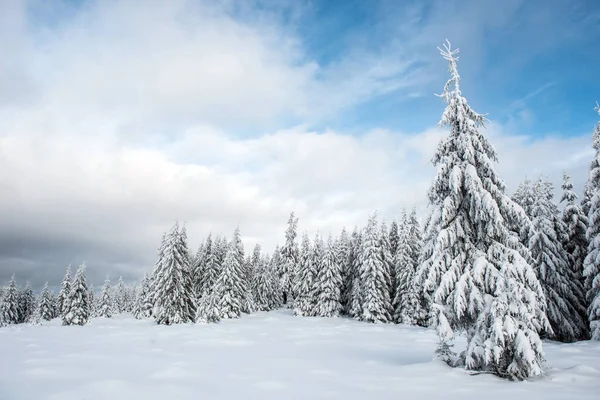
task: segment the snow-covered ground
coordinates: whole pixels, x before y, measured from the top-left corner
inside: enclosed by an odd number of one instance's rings
[[[462,399],[508,400],[527,399],[598,399],[600,395],[600,343],[587,341],[574,344],[544,343],[551,369],[545,378],[527,382],[508,382],[489,375],[470,376],[462,369],[452,369],[433,359],[436,338],[433,331],[415,327],[363,323],[345,319],[294,318],[289,310],[246,315],[240,319],[205,325],[156,326],[152,321],[139,321],[126,314],[109,319],[94,319],[88,326],[60,326],[58,319],[41,326],[20,325],[0,329],[0,400],[43,399],[77,400],[108,399],[112,400],[189,399],[403,399]]]

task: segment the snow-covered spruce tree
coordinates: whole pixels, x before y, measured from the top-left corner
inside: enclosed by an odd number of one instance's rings
[[[126,286],[122,276],[120,276],[117,285],[115,288],[113,299],[114,313],[119,314],[127,312],[128,306],[128,295]]]
[[[279,270],[278,274],[280,281],[280,286],[282,291],[283,301],[285,305],[291,305],[293,302],[293,286],[294,278],[293,274],[297,267],[299,255],[298,245],[296,241],[297,233],[297,225],[298,221],[293,212],[289,215],[288,226],[285,233],[285,242],[282,248],[281,247]]]
[[[485,119],[470,108],[460,89],[456,52],[448,41],[441,53],[449,63],[450,78],[441,97],[447,104],[440,123],[451,130],[449,136],[441,141],[432,161],[439,171],[429,191],[430,204],[433,209],[425,234],[422,260],[415,279],[433,305],[433,323],[437,330],[440,341],[438,355],[452,365],[464,365],[471,370],[488,371],[503,377],[522,379],[541,374],[544,362],[544,355],[538,331],[549,326],[545,313],[545,300],[542,288],[531,265],[521,255],[522,248],[517,234],[509,229],[510,222],[518,218],[526,219],[521,208],[505,195],[503,183],[494,170],[496,152],[479,130]],[[451,349],[455,331],[466,331],[467,348],[457,361]]]
[[[241,305],[241,311],[244,313],[250,313],[254,311],[254,302],[250,287],[248,267],[246,263],[244,248],[239,228],[238,226],[234,231],[231,243],[235,252],[236,263],[240,280],[238,284],[239,286]]]
[[[390,249],[392,256],[395,256],[396,252],[398,248],[398,244],[400,239],[399,236],[399,226],[396,220],[394,220],[391,225],[390,228],[389,235]]]
[[[113,314],[113,303],[111,286],[110,281],[108,275],[100,291],[100,297],[98,301],[97,310],[97,316],[99,317],[110,318]]]
[[[347,305],[347,313],[351,318],[360,319],[362,314],[363,297],[362,294],[363,286],[360,275],[362,266],[363,254],[362,250],[363,232],[355,229],[352,236],[351,249],[352,266],[351,275],[349,280],[350,284],[348,291],[349,296],[348,299],[349,301]]]
[[[270,302],[270,308],[271,310],[279,308],[283,306],[283,297],[278,273],[280,270],[281,257],[280,256],[280,249],[278,245],[274,249],[273,255],[269,258],[268,268],[270,276],[271,281],[270,286],[271,287],[269,300]]]
[[[187,235],[184,227],[180,230],[177,222],[173,227],[164,237],[164,243],[160,246],[163,250],[159,251],[161,258],[157,262],[153,286],[153,294],[154,302],[152,316],[158,324],[171,325],[171,324],[193,322],[196,314],[190,267],[190,261],[187,249]]]
[[[209,234],[206,240],[204,249],[205,253],[205,259],[202,273],[199,279],[198,298],[201,298],[210,294],[215,283],[221,271],[220,252],[219,245],[220,247],[220,241],[211,239],[213,235]]]
[[[194,289],[194,294],[196,299],[199,299],[201,292],[201,278],[203,274],[205,267],[206,255],[205,248],[205,244],[204,242],[200,244],[196,253],[192,260],[191,272]]]
[[[545,182],[540,179],[534,187],[534,196],[535,200],[531,211],[534,230],[529,242],[529,246],[533,260],[533,266],[544,291],[547,307],[547,314],[552,331],[543,333],[552,339],[565,342],[569,342],[585,338],[587,334],[587,328],[585,318],[585,307],[583,301],[583,288],[578,276],[570,269],[568,253],[564,249],[557,233],[556,224],[560,222],[559,212],[553,201],[553,188],[551,182]]]
[[[15,276],[13,275],[7,287],[5,288],[3,296],[0,302],[0,319],[3,325],[15,324],[19,323],[19,294],[15,278]]]
[[[253,255],[253,259],[252,263],[255,271],[252,282],[253,294],[256,310],[261,311],[269,311],[271,303],[270,298],[272,290],[271,286],[272,282],[272,278],[268,266],[269,261],[268,257],[265,257],[260,254],[256,254],[256,247]]]
[[[294,305],[293,309],[294,315],[301,316],[310,316],[314,314],[315,304],[315,300],[313,297],[317,275],[316,266],[313,261],[313,251],[310,244],[310,240],[306,231],[303,235],[300,253],[298,272],[296,277],[296,281]]]
[[[410,257],[412,261],[413,270],[411,274],[411,285],[407,302],[408,304],[402,317],[403,324],[416,324],[422,326],[428,326],[429,322],[428,310],[423,307],[426,303],[421,292],[418,291],[418,287],[414,283],[414,279],[421,255],[422,251],[422,231],[421,226],[417,217],[416,209],[413,208],[408,219],[408,227],[409,231],[408,238],[411,253]]]
[[[149,299],[148,294],[150,290],[150,280],[146,273],[144,273],[142,280],[140,284],[140,288],[137,294],[134,307],[132,313],[136,319],[143,319],[150,318],[151,316],[152,303],[148,301]]]
[[[416,266],[410,241],[411,229],[406,212],[404,212],[400,222],[398,235],[399,239],[394,264],[396,271],[396,294],[393,303],[394,314],[393,315],[393,321],[397,323],[416,324],[416,307],[415,303],[416,298],[416,294],[413,288],[413,279]]]
[[[391,251],[391,245],[390,245],[387,227],[384,220],[381,225],[380,238],[381,259],[384,266],[386,285],[389,291],[388,295],[389,301],[387,302],[388,310],[388,315],[392,316],[393,314],[392,301],[395,295],[395,271],[393,255]]]
[[[347,296],[349,290],[348,286],[349,282],[349,276],[351,273],[351,242],[345,227],[341,231],[340,237],[336,241],[335,245],[336,257],[337,262],[340,266],[342,282],[341,289],[340,300],[342,307],[341,313],[345,312],[346,306],[348,302]]]
[[[19,314],[19,323],[24,323],[29,321],[35,309],[35,296],[29,282],[27,282],[25,287],[19,291],[19,308],[18,306]]]
[[[68,302],[65,300],[68,298],[71,288],[71,265],[69,264],[66,270],[65,276],[64,276],[58,296],[58,309],[61,317],[68,313]]]
[[[321,288],[318,279],[324,266],[325,250],[325,245],[322,237],[319,232],[317,232],[313,241],[313,245],[311,249],[311,265],[314,271],[314,275],[312,289],[309,294],[309,301],[313,308],[307,316],[317,316],[317,303],[321,293]]]
[[[391,305],[391,301],[389,297],[389,278],[387,275],[387,269],[382,259],[381,240],[377,222],[376,213],[369,220],[364,232],[361,255],[362,261],[358,270],[360,279],[361,293],[361,310],[359,317],[361,320],[369,322],[389,322],[391,318],[390,313]]]
[[[571,258],[571,270],[583,280],[583,264],[587,251],[588,243],[586,235],[588,220],[580,205],[576,203],[577,196],[573,190],[573,186],[569,175],[565,173],[563,177],[563,183],[562,187],[563,191],[561,202],[565,202],[565,206],[563,210],[562,219],[566,229],[567,236],[563,246]]]
[[[90,318],[96,317],[97,315],[97,303],[95,293],[95,289],[93,284],[90,284],[89,287],[88,292],[88,296],[90,308]]]
[[[589,189],[592,195],[589,206],[588,221],[587,238],[589,242],[587,255],[584,261],[584,270],[586,297],[588,304],[587,312],[590,325],[591,336],[593,340],[600,340],[600,193],[597,188],[600,188],[600,123],[599,121],[593,135],[593,147],[596,151],[595,157],[591,164],[591,168],[588,183]],[[600,106],[596,106],[596,110],[600,115]]]
[[[243,266],[240,261],[238,245],[238,241],[241,241],[239,231],[237,227],[224,260],[221,273],[215,284],[213,291],[218,301],[219,314],[222,319],[235,319],[241,316],[243,305],[246,295],[246,283],[244,277]]]
[[[342,282],[341,269],[337,261],[335,245],[331,236],[329,236],[328,240],[323,252],[322,264],[317,276],[316,283],[317,291],[316,304],[314,310],[314,315],[321,317],[335,317],[339,316],[342,308],[341,301],[341,290]]]
[[[85,270],[86,267],[83,263],[78,269],[73,280],[71,289],[66,300],[68,312],[62,317],[62,325],[85,325],[89,319],[89,294],[86,281]]]
[[[38,313],[41,320],[49,321],[53,319],[55,314],[53,301],[51,295],[48,285],[48,282],[46,282],[41,292],[38,307]]]

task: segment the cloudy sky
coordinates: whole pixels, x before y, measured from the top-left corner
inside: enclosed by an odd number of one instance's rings
[[[522,178],[545,175],[559,185],[563,171],[568,171],[581,192],[591,154],[590,138],[599,116],[592,109],[600,96],[600,51],[600,8],[595,0],[332,1],[326,0],[222,0],[126,1],[83,1],[1,0],[0,11],[0,282],[14,274],[22,282],[59,284],[67,264],[88,263],[88,275],[97,286],[106,274],[132,281],[153,264],[161,233],[177,220],[186,222],[192,249],[210,232],[229,234],[239,225],[248,251],[257,241],[269,250],[282,241],[288,215],[293,209],[300,218],[299,230],[337,234],[343,226],[363,225],[374,210],[390,221],[405,207],[417,207],[423,216],[426,210],[425,192],[435,173],[429,161],[443,131],[436,126],[444,106],[434,94],[442,91],[447,67],[436,48],[447,38],[461,50],[459,67],[463,80],[463,91],[476,111],[488,114],[487,133],[500,154],[498,170],[512,192]]]

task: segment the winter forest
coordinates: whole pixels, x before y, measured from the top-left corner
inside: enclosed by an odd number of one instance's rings
[[[378,324],[401,324],[435,330],[438,339],[434,356],[452,368],[465,370],[472,374],[490,374],[517,381],[543,376],[549,367],[544,349],[548,341],[567,343],[600,339],[600,121],[590,137],[596,155],[591,161],[585,188],[575,188],[565,172],[563,186],[557,189],[543,177],[529,176],[523,170],[522,182],[514,193],[507,193],[501,176],[494,171],[498,160],[492,143],[480,132],[487,119],[471,108],[461,90],[457,51],[447,42],[440,51],[448,66],[449,78],[439,97],[446,103],[438,124],[446,128],[447,135],[439,144],[431,163],[438,169],[428,191],[428,215],[418,215],[416,210],[398,210],[397,220],[383,221],[375,210],[362,227],[348,227],[334,234],[321,232],[312,237],[302,231],[302,218],[291,212],[280,246],[267,252],[259,245],[247,250],[242,243],[243,225],[228,234],[211,232],[197,248],[188,242],[185,223],[177,222],[160,238],[155,265],[135,284],[127,284],[117,277],[108,277],[100,289],[86,283],[86,265],[67,269],[58,292],[49,289],[59,281],[37,288],[23,285],[14,277],[0,291],[0,330],[19,324],[44,325],[57,318],[62,326],[95,324],[101,319],[129,313],[137,319],[154,321],[156,325],[212,324],[269,311],[288,308],[295,318],[310,317],[349,319]]]

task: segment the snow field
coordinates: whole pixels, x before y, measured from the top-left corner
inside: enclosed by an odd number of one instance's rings
[[[245,315],[240,320],[226,320],[216,324],[189,324],[162,326],[148,320],[139,321],[126,314],[107,319],[95,318],[87,326],[61,326],[58,319],[41,326],[17,325],[0,329],[0,400],[79,400],[256,399],[462,399],[545,399],[597,399],[600,392],[600,343],[587,341],[568,344],[544,342],[546,355],[551,367],[544,378],[522,382],[510,382],[491,375],[471,376],[460,368],[451,368],[432,358],[438,340],[433,330],[410,326],[386,324],[371,324],[343,318],[311,318],[293,317],[289,309]]]

